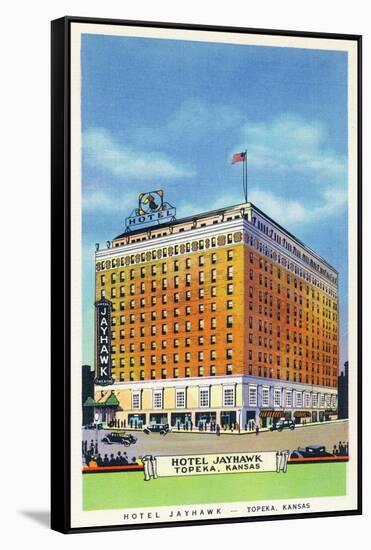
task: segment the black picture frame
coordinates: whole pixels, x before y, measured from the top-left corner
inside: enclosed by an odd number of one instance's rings
[[[51,528],[62,533],[71,533],[169,527],[289,519],[358,515],[362,513],[362,319],[362,36],[358,35],[215,26],[66,16],[51,22],[51,232],[51,443]],[[71,465],[70,457],[71,445],[71,415],[70,411],[71,397],[70,393],[71,373],[70,355],[71,351],[71,305],[71,182],[70,167],[71,122],[70,73],[71,67],[70,32],[72,23],[99,24],[164,29],[199,30],[203,31],[317,38],[354,41],[357,45],[358,58],[357,77],[357,95],[358,183],[357,226],[358,244],[358,290],[357,294],[358,330],[358,364],[357,368],[358,386],[357,418],[358,426],[358,446],[357,450],[358,472],[357,486],[358,500],[356,509],[330,512],[311,512],[303,514],[295,513],[283,515],[183,521],[77,528],[71,527],[71,507],[70,503]]]

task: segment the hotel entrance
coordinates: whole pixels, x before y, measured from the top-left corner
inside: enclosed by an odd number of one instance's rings
[[[175,413],[171,413],[171,426],[177,429],[190,430],[192,426],[192,422],[191,413],[187,412],[177,413],[179,412]]]
[[[150,420],[149,422],[151,425],[166,424],[168,423],[168,415],[163,413],[151,413],[150,416]]]
[[[220,415],[220,417],[221,425],[222,429],[230,429],[234,427],[236,423],[236,411],[222,411]]]
[[[206,411],[202,412],[196,412],[195,419],[196,427],[202,430],[212,429],[212,427],[216,426],[216,412],[211,412]]]
[[[128,417],[128,427],[134,429],[142,428],[146,423],[146,415],[144,414],[129,414]]]

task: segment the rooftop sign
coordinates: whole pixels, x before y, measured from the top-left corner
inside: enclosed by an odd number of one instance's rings
[[[125,232],[129,232],[134,229],[148,227],[168,222],[175,220],[176,213],[176,209],[167,202],[164,202],[163,198],[164,194],[163,190],[152,191],[140,193],[138,197],[138,208],[134,209],[129,217],[125,221]]]

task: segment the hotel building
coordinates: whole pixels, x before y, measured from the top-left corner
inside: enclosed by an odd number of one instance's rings
[[[321,421],[336,418],[337,400],[339,334],[338,329],[338,272],[323,259],[251,203],[245,203],[180,219],[173,218],[149,227],[134,224],[124,233],[114,238],[106,249],[97,249],[95,256],[97,301],[103,297],[111,302],[111,348],[112,384],[95,388],[96,410],[101,412],[103,422],[116,417],[120,425],[138,427],[146,424],[165,423],[182,428],[214,426],[254,429],[254,425],[267,426],[284,416],[298,422]],[[104,402],[116,406],[105,407]]]

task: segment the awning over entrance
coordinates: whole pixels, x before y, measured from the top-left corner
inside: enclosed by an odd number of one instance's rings
[[[104,408],[111,407],[109,408],[114,408],[117,410],[122,410],[118,399],[114,393],[113,392],[104,400],[95,401],[92,397],[88,397],[84,403],[83,406],[85,407]]]
[[[84,403],[83,404],[84,407],[93,407],[97,406],[97,404],[95,400],[91,397],[88,397]]]
[[[261,411],[259,415],[262,418],[269,417],[274,418],[278,418],[285,417],[286,415],[286,414],[282,409],[281,411],[277,410],[264,410],[266,411]]]
[[[295,411],[294,414],[295,417],[299,418],[310,417],[311,415],[310,411]]]

